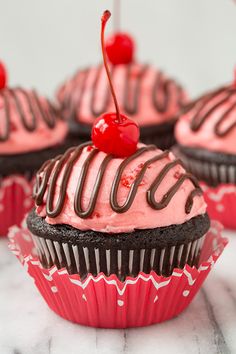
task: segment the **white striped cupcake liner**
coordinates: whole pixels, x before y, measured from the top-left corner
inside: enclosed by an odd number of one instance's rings
[[[124,328],[145,326],[171,319],[181,313],[191,302],[227,244],[227,240],[221,236],[221,226],[213,221],[211,227],[206,235],[202,249],[198,267],[192,267],[186,264],[183,269],[175,268],[170,277],[161,276],[152,271],[147,274],[141,272],[135,277],[127,277],[122,283],[115,274],[108,276],[101,272],[96,276],[89,274],[84,280],[77,274],[69,274],[66,268],[58,269],[55,265],[48,269],[44,268],[39,260],[35,247],[32,241],[32,235],[23,223],[22,228],[12,227],[9,234],[10,243],[9,247],[33,279],[36,286],[50,308],[61,317],[68,320],[82,325],[105,328]],[[155,252],[151,252],[153,261],[154,265]],[[70,252],[66,250],[67,258],[71,257]],[[144,264],[145,254],[142,255],[142,264]],[[84,258],[89,253],[84,251]],[[48,247],[45,243],[42,247]]]
[[[57,269],[66,268],[69,274],[79,274],[81,278],[85,278],[89,273],[95,276],[101,272],[108,276],[112,274],[116,274],[120,280],[124,280],[128,276],[135,276],[140,272],[148,273],[153,270],[160,275],[169,276],[173,272],[174,268],[182,268],[187,264],[190,266],[198,266],[199,258],[205,236],[188,243],[170,247],[163,248],[141,249],[104,249],[89,247],[83,247],[79,245],[74,245],[67,243],[62,243],[32,235],[37,250],[40,261],[45,268],[49,268],[56,264]]]
[[[236,184],[236,165],[231,165],[221,164],[208,161],[203,161],[187,156],[181,152],[177,149],[173,151],[180,156],[185,165],[186,169],[196,176],[199,180],[203,180],[210,185],[214,186],[218,185],[222,183],[229,184]]]

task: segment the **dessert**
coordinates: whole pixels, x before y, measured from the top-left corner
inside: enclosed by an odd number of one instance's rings
[[[196,100],[187,107],[182,114],[176,127],[176,137],[178,144],[177,150],[189,170],[196,175],[201,182],[202,187],[205,193],[205,198],[207,202],[210,216],[220,221],[227,227],[232,228],[236,228],[235,214],[236,210],[236,147],[235,143],[236,135],[236,78],[234,82],[207,93]]]
[[[43,267],[50,267],[56,264],[58,268],[66,267],[69,273],[78,273],[82,279],[90,273],[96,276],[101,271],[107,275],[114,274],[123,280],[129,275],[136,276],[140,271],[149,272],[154,269],[157,274],[169,276],[175,267],[184,267],[186,263],[197,266],[203,238],[209,228],[209,219],[206,213],[206,205],[202,196],[202,192],[195,177],[185,172],[180,160],[175,158],[169,151],[162,152],[153,145],[146,146],[138,143],[139,133],[137,124],[121,113],[111,79],[104,48],[104,29],[110,14],[107,10],[102,17],[101,39],[104,64],[117,112],[104,114],[95,120],[92,132],[92,141],[70,149],[60,156],[46,162],[37,173],[34,194],[36,208],[28,216],[27,223],[35,241]],[[70,260],[68,264],[65,247]],[[151,264],[151,252],[154,258]],[[87,247],[87,258],[84,251]],[[74,253],[75,248],[79,254]]]
[[[185,91],[178,82],[170,78],[163,72],[155,68],[151,65],[141,63],[135,60],[135,43],[131,36],[126,33],[118,32],[108,38],[105,44],[106,52],[110,61],[112,81],[120,104],[121,111],[132,118],[140,127],[140,137],[141,141],[147,144],[152,143],[156,144],[159,148],[164,149],[170,148],[174,143],[174,128],[179,110],[187,103],[187,95]],[[102,64],[77,71],[73,76],[64,82],[58,90],[56,95],[64,116],[69,120],[70,134],[70,140],[71,145],[77,145],[79,139],[81,142],[90,140],[91,129],[95,119],[105,112],[112,110],[113,103],[111,93],[107,82],[105,69]]]
[[[209,231],[210,224],[201,190],[195,177],[185,171],[180,160],[168,151],[163,152],[155,146],[138,143],[139,133],[137,124],[128,117],[121,114],[108,69],[104,47],[104,28],[110,16],[110,11],[105,11],[102,17],[102,45],[104,62],[117,112],[102,114],[94,123],[92,134],[93,141],[69,149],[64,154],[45,162],[37,174],[34,192],[35,206],[26,219],[28,229],[23,225],[21,230],[13,228],[10,232],[11,249],[26,267],[50,308],[63,317],[74,322],[90,326],[116,328],[143,326],[163,321],[179,314],[190,302],[227,243],[220,235],[220,227],[216,224],[212,225],[213,229]],[[33,238],[35,247],[31,244]]]
[[[26,212],[32,207],[31,188],[34,174],[44,161],[58,154],[65,150],[64,142],[68,131],[67,125],[60,117],[57,111],[47,99],[40,96],[34,90],[26,90],[20,87],[14,88],[6,87],[6,76],[4,67],[0,65],[0,172],[0,235],[6,235],[9,226],[20,223]]]

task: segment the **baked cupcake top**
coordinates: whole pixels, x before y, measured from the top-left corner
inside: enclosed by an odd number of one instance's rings
[[[173,154],[167,151],[163,152],[152,145],[139,144],[136,152],[128,157],[118,158],[100,151],[91,142],[69,149],[65,154],[45,163],[37,174],[34,194],[37,214],[45,218],[49,224],[68,224],[80,230],[92,230],[110,233],[131,232],[135,229],[145,229],[184,223],[186,221],[196,216],[206,213],[206,207],[201,190],[196,179],[185,171],[180,160],[175,158]]]
[[[179,144],[189,147],[200,148],[206,149],[215,152],[221,152],[229,154],[236,154],[236,146],[235,142],[236,138],[236,83],[230,85],[224,86],[208,93],[193,102],[185,109],[176,126],[176,138]]]
[[[4,88],[0,89],[0,155],[8,155],[25,153],[40,150],[58,145],[62,143],[67,133],[68,129],[66,123],[62,121],[58,112],[46,98],[40,96],[33,90],[28,90],[19,87],[15,88]]]
[[[111,74],[112,80],[122,112],[127,114],[141,126],[154,125],[176,120],[177,113],[187,101],[187,95],[181,86],[175,81],[169,78],[162,72],[149,65],[145,65],[135,62],[135,63],[115,65],[111,66]],[[105,68],[101,65],[94,67],[79,71],[71,78],[66,81],[59,89],[57,93],[57,97],[66,117],[74,119],[81,124],[92,125],[96,117],[107,111],[112,110],[113,106],[112,98],[107,80]]]

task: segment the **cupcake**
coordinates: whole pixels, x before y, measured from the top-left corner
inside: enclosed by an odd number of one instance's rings
[[[155,145],[146,145],[138,143],[140,134],[138,123],[122,114],[107,61],[105,50],[104,35],[105,25],[111,14],[107,10],[102,17],[102,50],[105,70],[116,112],[103,114],[94,120],[92,131],[92,141],[71,148],[61,155],[46,162],[36,175],[36,182],[34,190],[35,207],[27,219],[27,224],[35,242],[42,265],[47,269],[55,265],[60,269],[66,267],[69,274],[78,274],[82,280],[90,274],[96,276],[101,272],[108,276],[114,273],[122,282],[129,276],[135,276],[143,271],[148,274],[152,270],[160,275],[169,276],[176,267],[183,267],[187,264],[197,266],[203,239],[209,228],[210,224],[201,190],[195,177],[185,172],[181,160],[175,158],[171,152],[159,150]]]
[[[35,173],[45,160],[52,157],[65,150],[64,142],[68,131],[66,123],[62,121],[58,113],[47,99],[40,96],[33,90],[26,90],[19,87],[15,88],[1,87],[0,90],[0,222],[0,235],[5,236],[9,227],[14,224],[19,225],[24,215],[32,206],[32,181]]]
[[[39,171],[36,176],[35,198],[36,208],[28,216],[27,223],[35,241],[43,267],[49,268],[55,265],[60,269],[66,267],[70,274],[79,274],[83,280],[91,272],[95,277],[101,272],[108,276],[114,274],[121,280],[125,280],[127,276],[137,276],[140,271],[147,273],[153,270],[160,275],[170,276],[174,268],[183,268],[186,264],[197,266],[203,238],[209,228],[209,219],[206,213],[206,206],[196,179],[184,170],[180,161],[167,151],[163,152],[152,145],[139,144],[136,152],[128,157],[120,158],[97,149],[91,141],[77,147],[73,147],[60,157],[48,161]]]
[[[134,42],[131,37],[126,34],[120,33],[116,33],[114,36],[110,37],[106,43],[106,52],[110,61],[111,69],[111,76],[120,106],[123,113],[129,115],[140,127],[141,141],[147,144],[156,144],[159,148],[164,149],[170,148],[174,143],[174,128],[179,111],[187,101],[187,96],[185,91],[179,83],[151,65],[142,64],[134,60]],[[78,141],[78,137],[84,141],[90,140],[91,129],[95,119],[105,112],[112,110],[113,103],[106,76],[106,72],[103,65],[99,65],[79,70],[59,88],[56,95],[64,116],[69,120],[70,132],[70,143],[77,145]]]
[[[236,146],[235,142],[236,136],[236,82],[219,88],[208,93],[202,96],[187,107],[182,114],[176,126],[176,137],[178,144],[177,150],[187,167],[189,171],[196,175],[201,182],[202,187],[205,193],[205,198],[208,205],[208,211],[211,217],[218,220],[229,228],[236,228],[236,223],[235,219],[236,211]]]
[[[23,224],[22,229],[12,228],[10,232],[10,247],[34,279],[35,283],[51,309],[61,316],[71,321],[85,325],[109,328],[123,328],[149,325],[169,319],[177,315],[186,308],[196,293],[225,246],[226,241],[220,237],[220,229],[218,225],[212,225],[213,229],[209,231],[210,224],[201,190],[195,177],[185,171],[180,160],[175,158],[171,152],[159,150],[156,146],[138,143],[139,129],[136,122],[121,114],[111,80],[105,56],[104,62],[117,112],[104,114],[95,120],[92,131],[92,141],[69,149],[64,154],[45,162],[36,175],[36,181],[34,191],[35,207],[29,214],[26,220],[28,228]],[[104,28],[111,14],[107,10],[102,17],[102,47],[104,50]]]

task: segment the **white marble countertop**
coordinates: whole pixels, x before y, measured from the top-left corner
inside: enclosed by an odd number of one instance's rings
[[[186,311],[178,317],[168,322],[144,328],[123,330],[105,330],[84,327],[70,323],[62,319],[49,310],[33,284],[33,280],[28,276],[20,264],[8,249],[6,240],[0,240],[0,354],[67,354],[81,353],[85,354],[102,353],[162,353],[201,354],[224,353],[236,353],[236,256],[236,234],[224,232],[229,237],[230,242],[214,269],[207,279],[203,288]]]

